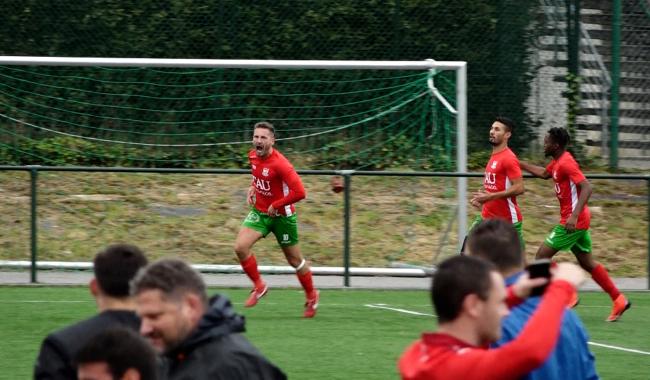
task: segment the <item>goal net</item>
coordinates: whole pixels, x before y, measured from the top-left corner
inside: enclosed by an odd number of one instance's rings
[[[88,61],[81,66],[70,64],[78,62],[62,59],[56,66],[23,58],[19,65],[0,66],[0,156],[5,163],[16,164],[158,167],[202,167],[221,168],[246,167],[245,152],[250,146],[252,124],[265,119],[274,124],[279,134],[278,147],[300,169],[365,169],[408,168],[418,170],[450,171],[456,167],[456,72],[436,68],[436,62],[416,62],[417,66],[371,62],[364,65],[328,66],[327,60],[317,69],[291,61],[271,66],[239,67],[230,61],[230,67],[204,65],[197,67],[183,66],[189,60],[165,60],[176,62],[176,68],[161,64],[162,60],[151,60],[150,64],[142,66],[142,60],[117,59]]]

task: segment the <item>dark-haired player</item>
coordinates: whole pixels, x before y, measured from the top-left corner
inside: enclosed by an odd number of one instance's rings
[[[522,174],[518,158],[508,146],[508,142],[515,128],[515,122],[505,117],[497,117],[492,124],[489,133],[489,141],[492,146],[492,154],[485,168],[483,190],[475,192],[470,202],[475,207],[481,209],[481,214],[477,216],[470,227],[470,231],[484,219],[504,219],[513,225],[517,231],[522,247],[524,242],[522,230],[522,215],[515,197],[524,193],[524,186]],[[460,253],[463,254],[465,249],[465,241]]]
[[[96,302],[99,313],[92,317],[52,333],[48,335],[42,343],[34,369],[34,379],[77,379],[77,372],[73,363],[74,356],[83,345],[93,336],[100,332],[112,327],[121,326],[137,331],[140,326],[140,320],[135,312],[135,302],[129,292],[129,284],[139,270],[147,264],[147,260],[143,252],[137,246],[126,244],[113,244],[98,253],[95,257],[93,263],[94,278],[89,282],[89,288]]]
[[[254,288],[245,304],[246,308],[255,306],[260,298],[268,292],[268,285],[261,279],[256,259],[251,249],[258,240],[272,232],[281,248],[289,264],[296,269],[297,276],[305,292],[306,298],[304,317],[310,318],[315,316],[320,294],[314,287],[310,267],[302,255],[298,245],[297,217],[294,204],[306,197],[306,193],[300,178],[291,164],[280,152],[273,148],[275,141],[275,130],[272,124],[267,122],[259,122],[254,125],[253,142],[254,149],[250,151],[248,157],[251,165],[253,178],[248,193],[248,202],[252,207],[243,223],[236,240],[235,251],[245,272],[253,282]]]
[[[559,251],[571,251],[582,268],[590,273],[595,282],[610,296],[613,302],[613,307],[606,321],[611,322],[617,321],[626,310],[630,308],[631,304],[627,298],[621,293],[611,279],[603,265],[594,260],[592,253],[592,243],[589,229],[591,216],[587,203],[593,189],[585,177],[574,158],[566,149],[570,141],[569,133],[563,128],[551,128],[544,139],[544,154],[552,158],[546,168],[521,162],[521,167],[537,177],[545,179],[553,178],[556,195],[560,205],[560,223],[554,227],[536,253],[536,258],[551,258]]]

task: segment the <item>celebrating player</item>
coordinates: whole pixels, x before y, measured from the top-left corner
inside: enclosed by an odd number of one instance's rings
[[[515,196],[524,193],[523,179],[518,159],[514,153],[508,146],[508,141],[512,134],[516,124],[511,119],[504,117],[497,117],[491,126],[489,134],[489,141],[492,146],[492,154],[485,168],[484,185],[484,191],[475,192],[470,202],[475,207],[481,209],[481,215],[477,216],[471,226],[470,231],[484,219],[503,219],[513,224],[519,236],[522,247],[524,241],[522,231],[522,216]],[[461,254],[464,254],[466,240],[461,249]]]
[[[275,130],[272,124],[265,122],[259,122],[254,125],[253,141],[254,149],[250,151],[248,156],[252,169],[252,183],[248,191],[247,202],[252,206],[239,231],[234,248],[243,269],[255,286],[245,304],[246,308],[254,306],[268,292],[268,287],[259,274],[256,258],[251,249],[258,240],[272,232],[275,236],[289,264],[296,269],[297,276],[305,292],[306,298],[304,317],[311,318],[315,316],[319,300],[319,293],[314,287],[310,267],[302,255],[298,245],[297,219],[294,204],[307,196],[300,178],[291,164],[280,152],[273,148],[275,141]]]
[[[521,167],[535,176],[544,179],[553,178],[556,195],[560,205],[561,223],[556,225],[539,248],[536,254],[536,258],[551,258],[560,250],[571,251],[582,268],[590,273],[595,282],[613,299],[613,308],[606,321],[611,322],[617,321],[626,310],[630,308],[631,304],[627,298],[621,293],[611,279],[603,265],[595,261],[592,255],[592,243],[589,229],[591,216],[587,204],[589,198],[592,192],[592,187],[581,171],[578,164],[566,148],[570,141],[570,136],[564,128],[551,128],[544,139],[544,154],[553,158],[546,168],[521,162]],[[578,303],[576,298],[574,305]]]

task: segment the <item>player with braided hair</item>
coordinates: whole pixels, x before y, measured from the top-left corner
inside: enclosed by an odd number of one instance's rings
[[[627,298],[619,290],[611,279],[604,266],[596,261],[592,254],[592,243],[589,229],[591,216],[587,203],[592,191],[592,187],[580,169],[578,164],[567,148],[570,142],[570,137],[565,128],[550,128],[544,139],[544,154],[553,158],[546,168],[523,162],[519,162],[522,168],[537,177],[545,179],[553,178],[556,195],[560,204],[560,223],[554,227],[536,253],[536,258],[551,258],[559,251],[571,251],[582,268],[590,273],[595,282],[609,295],[613,302],[613,308],[606,321],[611,322],[617,321],[626,310],[630,308],[631,304]],[[577,305],[577,296],[575,300],[573,306]]]

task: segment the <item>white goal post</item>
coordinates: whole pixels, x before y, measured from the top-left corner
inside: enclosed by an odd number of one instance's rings
[[[137,58],[62,57],[8,56],[0,56],[0,65],[41,66],[72,66],[133,67],[182,68],[284,69],[309,69],[342,70],[368,69],[379,70],[445,70],[456,71],[456,109],[451,108],[450,104],[442,98],[433,85],[429,86],[433,96],[437,97],[450,111],[456,115],[456,169],[457,173],[467,173],[467,63],[463,61],[437,61],[433,60],[411,61],[351,61],[329,60],[261,60],[177,59]],[[467,183],[467,177],[457,177],[458,217],[458,247],[460,247],[467,232],[467,207],[466,203]]]

